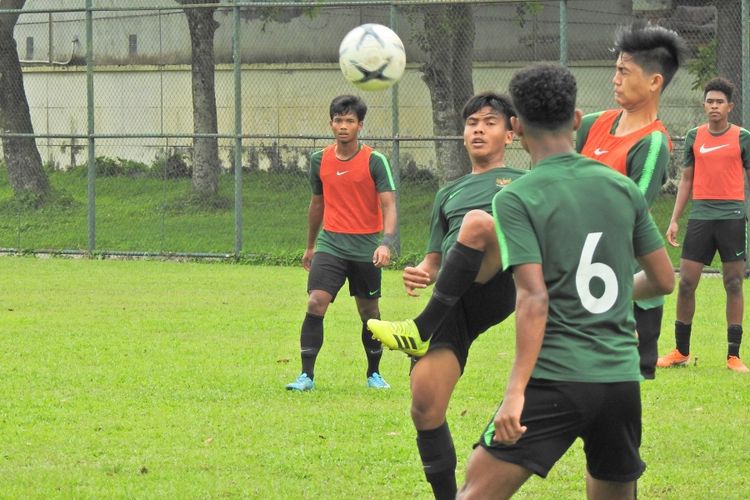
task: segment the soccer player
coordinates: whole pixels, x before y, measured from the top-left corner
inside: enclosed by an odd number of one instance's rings
[[[648,212],[646,201],[634,182],[595,161],[575,153],[571,137],[582,116],[575,108],[576,82],[569,70],[559,65],[540,65],[520,70],[510,81],[510,91],[517,114],[512,126],[535,165],[529,173],[501,191],[492,202],[503,268],[512,270],[516,288],[516,352],[502,403],[472,452],[459,498],[509,498],[533,473],[543,477],[578,437],[582,438],[587,462],[587,491],[590,498],[634,498],[636,481],[645,468],[638,451],[641,438],[640,374],[631,300],[671,292],[675,277],[661,237]],[[633,276],[633,262],[636,257],[644,271]]]
[[[695,310],[695,293],[704,265],[710,264],[717,250],[721,258],[723,280],[726,293],[726,312],[728,349],[726,367],[736,372],[750,372],[740,358],[739,352],[742,336],[743,300],[743,275],[746,256],[746,220],[744,178],[750,176],[750,132],[728,122],[728,115],[732,109],[733,84],[724,78],[714,78],[704,87],[704,109],[709,122],[687,132],[685,143],[684,164],[671,219],[666,235],[670,245],[679,246],[676,239],[679,220],[692,193],[692,206],[686,232],[680,263],[680,280],[677,299],[675,329],[676,349],[658,359],[658,367],[667,367],[687,364],[690,358],[690,342],[692,321]]]
[[[455,498],[457,488],[455,476],[456,454],[446,418],[448,404],[453,390],[465,367],[470,346],[477,336],[512,313],[515,302],[515,291],[511,275],[499,270],[497,242],[490,212],[492,197],[527,171],[505,166],[505,148],[514,139],[509,120],[515,113],[508,96],[487,92],[472,96],[464,106],[462,115],[465,121],[464,142],[472,164],[472,172],[441,188],[435,198],[426,255],[418,265],[404,269],[403,282],[408,295],[416,295],[416,290],[424,288],[436,281],[434,293],[425,309],[414,321],[393,322],[368,321],[368,328],[390,348],[397,347],[393,333],[407,328],[405,345],[414,343],[415,349],[410,353],[422,355],[411,370],[412,417],[417,433],[417,445],[426,477],[437,499]],[[419,334],[425,332],[424,342]]]
[[[397,221],[394,180],[386,157],[358,140],[358,135],[363,128],[367,107],[359,97],[348,95],[335,97],[329,106],[330,126],[335,138],[335,143],[311,155],[310,174],[312,196],[308,212],[308,227],[307,246],[302,259],[302,266],[309,271],[307,312],[301,327],[301,373],[296,380],[286,385],[287,390],[304,391],[314,389],[315,361],[323,343],[323,322],[325,313],[347,279],[350,293],[355,299],[359,315],[362,321],[361,338],[368,359],[367,384],[370,388],[383,389],[390,387],[378,371],[383,348],[367,331],[366,320],[379,317],[378,299],[381,295],[381,268],[390,263],[390,248],[394,241]]]
[[[600,161],[634,180],[651,206],[666,180],[671,148],[671,140],[663,124],[657,117],[661,95],[678,69],[686,50],[684,42],[675,32],[653,25],[635,24],[619,29],[616,35],[614,48],[617,54],[616,69],[613,80],[615,100],[620,108],[586,115],[577,133],[576,148],[581,154]],[[663,310],[663,297],[657,297],[647,301],[635,301],[634,310],[638,335],[641,373],[645,379],[654,379]]]

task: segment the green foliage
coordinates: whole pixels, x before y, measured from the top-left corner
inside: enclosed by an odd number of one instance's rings
[[[409,416],[409,360],[403,355],[385,351],[380,370],[393,388],[382,392],[365,388],[366,362],[360,339],[361,324],[352,298],[342,292],[327,312],[325,342],[316,366],[316,390],[302,395],[282,389],[299,371],[299,327],[305,312],[307,273],[301,268],[143,261],[48,259],[0,257],[0,274],[13,285],[0,287],[1,319],[0,352],[8,353],[0,366],[0,391],[5,399],[0,414],[5,431],[0,466],[4,498],[74,498],[430,498],[431,492],[423,476]],[[750,448],[749,378],[724,369],[725,339],[723,332],[724,289],[720,279],[705,278],[700,282],[692,348],[699,361],[686,368],[660,370],[655,381],[642,384],[644,434],[641,454],[648,467],[637,488],[643,498],[746,498],[750,488],[750,463],[742,451]],[[448,414],[458,457],[457,478],[462,483],[471,448],[499,402],[515,350],[513,318],[477,339],[466,370],[453,395]],[[533,477],[519,490],[518,498],[585,498],[584,456],[578,441],[544,480]],[[381,307],[384,318],[410,318],[425,305],[429,292],[415,299],[404,295],[399,272],[385,271]],[[673,348],[674,294],[667,298],[660,352]],[[750,293],[750,281],[744,281],[745,293]]]
[[[530,0],[516,5],[516,19],[520,27],[523,29],[528,21],[526,16],[537,17],[543,11],[544,7],[543,3],[539,0]]]
[[[694,78],[691,88],[693,90],[703,89],[710,80],[718,75],[717,59],[717,41],[714,39],[699,48],[696,57],[687,64],[688,71]]]

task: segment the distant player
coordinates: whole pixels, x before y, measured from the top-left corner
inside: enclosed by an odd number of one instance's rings
[[[576,81],[568,69],[555,65],[538,65],[519,71],[510,81],[510,90],[518,116],[513,119],[513,128],[534,164],[530,172],[501,191],[492,202],[503,269],[512,270],[516,288],[516,353],[502,402],[471,455],[459,498],[510,498],[533,473],[544,477],[577,438],[582,438],[587,465],[586,488],[589,498],[635,498],[635,484],[645,467],[639,456],[641,433],[640,373],[631,300],[671,292],[675,277],[661,237],[650,216],[645,199],[633,181],[592,160],[574,152],[571,136],[582,115],[575,109]],[[486,384],[488,390],[497,391],[502,376],[490,374],[500,380]],[[633,262],[636,258],[644,270],[633,278]]]
[[[651,206],[666,180],[672,144],[664,125],[657,117],[661,95],[678,69],[685,52],[685,44],[675,32],[653,25],[636,24],[617,31],[614,48],[617,54],[616,69],[613,81],[615,99],[620,108],[586,115],[577,133],[576,148],[581,154],[600,161],[634,180]],[[634,306],[636,329],[639,335],[639,347],[641,372],[645,379],[654,379],[663,309],[663,297],[658,297],[647,301],[637,301]]]
[[[355,299],[359,315],[362,321],[361,338],[368,359],[367,386],[380,389],[389,387],[378,371],[383,348],[368,332],[365,324],[368,319],[379,318],[378,300],[381,295],[381,268],[390,263],[390,247],[393,243],[397,221],[394,180],[386,157],[364,144],[359,144],[358,135],[363,127],[367,106],[359,97],[343,94],[332,100],[330,107],[330,126],[335,138],[335,143],[311,155],[310,176],[312,196],[308,212],[308,228],[307,245],[301,264],[309,271],[307,312],[301,328],[300,346],[302,369],[297,379],[286,385],[287,390],[306,391],[314,388],[314,371],[316,359],[323,343],[323,318],[329,306],[347,279],[350,293]]]
[[[739,352],[742,338],[742,322],[744,309],[743,282],[747,243],[745,197],[745,178],[750,176],[750,132],[728,122],[728,116],[733,107],[733,84],[725,79],[716,77],[704,87],[704,110],[709,119],[707,123],[689,131],[686,137],[684,163],[672,216],[666,235],[670,244],[677,246],[678,222],[692,193],[692,206],[685,236],[680,264],[680,280],[678,292],[675,327],[676,348],[658,360],[658,367],[667,367],[687,364],[690,358],[690,342],[692,322],[695,310],[695,293],[704,265],[709,265],[718,249],[722,264],[722,272],[727,301],[726,310],[728,350],[726,366],[731,370],[744,373],[750,371],[741,360]]]
[[[463,108],[465,146],[472,164],[472,172],[445,186],[436,195],[432,213],[430,235],[424,259],[415,267],[407,267],[402,274],[407,293],[412,295],[436,281],[433,294],[426,308],[414,321],[392,322],[372,320],[367,323],[370,330],[391,349],[397,348],[399,341],[408,353],[422,356],[411,371],[412,417],[417,433],[417,444],[426,477],[437,499],[455,498],[457,488],[455,476],[456,455],[446,416],[451,394],[465,367],[472,342],[484,331],[503,320],[512,313],[515,303],[515,291],[511,275],[500,271],[496,238],[490,213],[493,196],[527,172],[505,166],[505,149],[514,139],[509,121],[515,113],[508,96],[489,92],[472,96]]]

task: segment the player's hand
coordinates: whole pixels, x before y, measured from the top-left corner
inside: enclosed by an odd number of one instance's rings
[[[379,268],[386,267],[390,262],[390,248],[386,245],[379,245],[376,249],[373,255],[372,261],[375,266]]]
[[[667,230],[666,234],[667,242],[674,247],[679,247],[679,244],[676,239],[679,227],[677,222],[671,222]]]
[[[429,273],[418,267],[405,267],[402,278],[407,294],[411,296],[418,296],[415,290],[418,289],[423,289],[430,285],[432,281]]]
[[[310,271],[312,259],[314,254],[314,249],[306,249],[304,253],[301,261],[302,265],[305,270]]]
[[[495,429],[493,440],[505,445],[511,445],[517,442],[527,430],[527,427],[520,424],[520,418],[523,408],[525,399],[523,395],[512,397],[506,396],[496,414],[494,419]]]

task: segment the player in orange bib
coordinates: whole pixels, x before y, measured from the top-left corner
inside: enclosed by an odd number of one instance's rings
[[[615,75],[613,79],[615,100],[621,108],[585,115],[576,136],[576,148],[578,152],[603,163],[632,179],[651,206],[666,180],[672,145],[671,140],[663,124],[657,117],[661,94],[674,76],[686,52],[684,41],[674,32],[658,26],[640,23],[619,29],[616,35],[615,46],[617,58]],[[663,312],[663,297],[638,301],[633,304],[638,336],[641,373],[645,379],[654,379],[658,353],[658,342]]]
[[[381,268],[390,263],[390,248],[394,241],[397,219],[394,180],[387,157],[358,141],[358,134],[362,130],[367,109],[366,103],[356,96],[344,95],[334,98],[330,106],[330,126],[335,138],[335,143],[311,155],[310,176],[312,196],[308,212],[307,246],[302,259],[302,266],[309,271],[307,312],[302,324],[300,338],[301,372],[295,380],[286,385],[287,390],[306,391],[314,389],[314,369],[316,360],[323,343],[323,321],[325,313],[344,284],[348,279],[350,295],[354,296],[362,323],[361,338],[368,360],[367,387],[386,390],[389,386],[379,373],[379,364],[382,354],[382,345],[372,338],[365,326],[366,320],[380,317],[378,300],[381,295]]]
[[[672,216],[666,235],[670,244],[677,246],[678,222],[692,193],[692,206],[684,240],[680,264],[680,282],[677,300],[675,328],[676,348],[658,360],[658,367],[686,365],[690,359],[690,341],[692,321],[695,309],[695,292],[704,266],[711,263],[717,250],[721,257],[723,280],[727,298],[726,311],[728,351],[726,365],[731,370],[744,373],[750,371],[740,359],[739,352],[742,336],[743,300],[743,276],[747,247],[746,218],[744,184],[746,175],[750,181],[750,132],[728,122],[728,116],[732,108],[733,84],[725,79],[716,77],[704,87],[704,110],[709,119],[707,123],[689,131],[686,137],[684,163]]]

